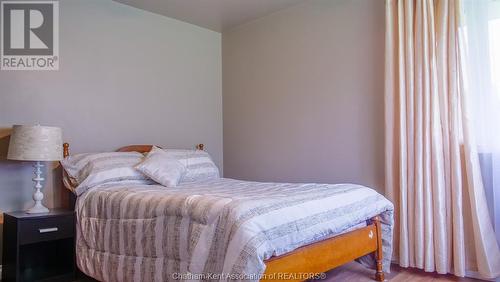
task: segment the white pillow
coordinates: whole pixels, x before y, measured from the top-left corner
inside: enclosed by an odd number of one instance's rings
[[[153,146],[152,150],[149,152],[142,162],[137,165],[136,168],[138,170],[158,183],[164,186],[169,187],[176,187],[186,171],[186,166],[182,164],[179,160],[171,156],[160,148]]]
[[[75,187],[73,193],[80,195],[89,189],[99,185],[114,182],[127,182],[143,184],[151,184],[152,181],[134,168],[143,158],[142,154],[135,152],[112,152],[108,153],[79,154],[70,156],[61,161],[62,166],[68,175],[67,182],[70,186]]]

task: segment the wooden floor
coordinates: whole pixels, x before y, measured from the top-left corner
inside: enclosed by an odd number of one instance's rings
[[[427,273],[421,270],[403,268],[393,265],[391,268],[391,273],[386,275],[386,281],[397,282],[401,281],[408,282],[446,282],[450,281],[471,282],[477,282],[484,281],[468,278],[459,278],[452,275],[439,275],[435,273]],[[352,262],[328,272],[326,279],[320,281],[337,282],[350,281],[357,282],[373,282],[374,271],[366,268],[358,263]]]

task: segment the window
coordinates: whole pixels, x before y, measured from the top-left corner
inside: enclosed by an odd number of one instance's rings
[[[470,119],[470,128],[476,144],[476,148],[480,162],[483,182],[491,218],[496,232],[497,240],[500,244],[500,0],[463,0],[463,19],[460,39],[461,45],[464,87]]]
[[[500,11],[500,1],[496,1],[491,3],[492,9],[489,9],[490,17],[488,26],[489,32],[489,44],[491,68],[491,72],[492,86],[493,90],[498,98],[500,98]]]

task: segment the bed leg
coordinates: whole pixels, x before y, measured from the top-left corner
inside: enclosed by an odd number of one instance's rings
[[[382,244],[382,243],[381,220],[379,216],[377,216],[373,218],[373,224],[374,222],[376,228],[377,242],[377,249],[374,254],[375,255],[376,267],[375,280],[378,281],[384,281],[385,279],[382,264],[383,257]]]

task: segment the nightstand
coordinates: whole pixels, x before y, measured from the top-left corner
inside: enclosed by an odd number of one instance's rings
[[[72,281],[75,277],[75,263],[74,234],[75,220],[74,211],[63,209],[54,209],[46,214],[28,214],[22,211],[17,212],[4,213],[3,236],[3,259],[2,282],[19,281]]]

